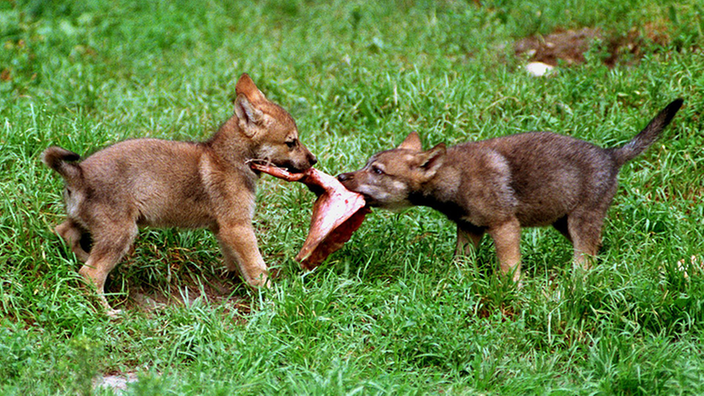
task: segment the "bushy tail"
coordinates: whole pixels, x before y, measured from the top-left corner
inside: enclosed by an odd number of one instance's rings
[[[80,160],[80,156],[75,153],[56,146],[53,146],[46,149],[42,154],[41,158],[44,163],[58,173],[69,183],[76,181],[81,177],[81,169],[77,164],[69,163]]]
[[[612,152],[619,166],[634,158],[646,150],[649,146],[655,142],[661,133],[670,122],[683,104],[683,99],[679,98],[672,102],[664,109],[637,135],[629,142],[620,148],[613,149]]]

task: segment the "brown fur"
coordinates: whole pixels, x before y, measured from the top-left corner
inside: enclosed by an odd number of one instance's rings
[[[220,244],[228,271],[238,269],[248,284],[254,286],[267,285],[267,268],[260,254],[252,225],[256,181],[258,176],[246,163],[253,160],[267,161],[295,172],[304,171],[316,163],[316,158],[298,141],[298,130],[292,117],[282,108],[266,99],[247,74],[243,74],[236,85],[235,114],[206,142],[181,142],[152,139],[137,139],[121,142],[97,152],[77,164],[80,155],[58,147],[50,147],[44,151],[42,158],[45,164],[58,172],[65,180],[65,197],[68,219],[56,228],[56,232],[65,239],[78,258],[85,262],[79,273],[96,286],[108,311],[112,312],[104,297],[104,283],[108,274],[130,249],[140,226],[158,227],[209,228],[215,233]],[[93,240],[89,250],[87,240]]]
[[[338,179],[350,190],[364,194],[370,205],[390,209],[400,209],[415,205],[429,206],[440,211],[457,224],[457,254],[467,254],[470,248],[476,248],[485,232],[494,240],[502,274],[512,273],[515,282],[520,278],[520,228],[552,225],[573,243],[575,263],[585,268],[590,266],[590,258],[596,255],[600,245],[603,220],[617,190],[617,175],[622,165],[642,152],[654,142],[684,102],[678,98],[656,116],[647,127],[622,148],[603,149],[584,141],[548,132],[532,132],[462,144],[449,148],[442,144],[423,152],[417,133],[411,133],[398,148],[378,153],[370,158],[365,167],[360,170],[339,175]]]

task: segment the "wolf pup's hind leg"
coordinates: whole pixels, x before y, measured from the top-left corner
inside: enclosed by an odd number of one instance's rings
[[[85,236],[85,232],[73,219],[68,219],[55,228],[56,233],[66,241],[71,249],[77,257],[77,258],[83,262],[87,261],[89,257],[89,253],[84,247],[83,243]]]
[[[104,287],[107,276],[123,257],[130,249],[138,231],[137,225],[133,222],[125,222],[121,224],[110,224],[103,227],[93,227],[94,235],[95,240],[87,261],[82,267],[79,272],[85,279],[91,281],[98,291],[102,304],[105,308],[110,316],[114,316],[117,311],[113,310],[108,303],[104,294]]]
[[[458,223],[457,228],[457,243],[455,253],[456,257],[466,256],[470,254],[470,251],[474,251],[478,248],[485,231],[483,228],[474,226],[470,224],[462,224]]]

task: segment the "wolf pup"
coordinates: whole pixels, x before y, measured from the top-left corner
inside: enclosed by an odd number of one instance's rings
[[[640,154],[654,142],[676,114],[684,101],[678,98],[660,112],[642,131],[623,147],[603,149],[585,141],[548,132],[531,132],[462,144],[448,148],[442,143],[423,152],[418,134],[412,133],[395,149],[381,152],[371,157],[362,170],[338,175],[338,179],[350,190],[363,194],[370,205],[393,210],[415,205],[428,206],[440,211],[457,224],[457,254],[467,254],[471,248],[477,247],[485,232],[493,238],[502,273],[511,275],[514,282],[520,279],[520,251],[519,247],[521,228],[551,225],[573,243],[575,264],[588,269],[600,245],[603,221],[617,189],[617,176],[622,165]]]
[[[248,161],[262,160],[298,173],[304,171],[316,163],[316,157],[299,141],[296,123],[289,113],[265,97],[247,74],[242,74],[237,83],[233,114],[207,142],[182,142],[153,139],[134,139],[115,144],[93,154],[81,162],[78,154],[58,147],[47,147],[42,156],[42,161],[65,179],[64,195],[68,219],[56,228],[56,232],[66,241],[79,259],[85,262],[79,273],[95,285],[109,314],[114,314],[104,297],[104,285],[107,275],[130,249],[140,226],[196,228],[206,227],[214,232],[221,247],[227,269],[231,271],[238,269],[247,283],[253,286],[268,285],[267,268],[259,251],[252,224],[256,181],[260,175],[251,170]],[[93,241],[89,249],[86,241]]]

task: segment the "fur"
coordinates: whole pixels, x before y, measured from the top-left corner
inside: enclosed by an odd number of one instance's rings
[[[57,227],[56,231],[69,245],[78,258],[85,262],[79,273],[95,285],[108,312],[114,314],[104,297],[104,285],[107,275],[130,249],[139,227],[208,228],[214,232],[220,244],[227,268],[231,271],[238,270],[249,285],[258,286],[268,284],[268,271],[259,251],[252,224],[257,173],[250,169],[248,161],[264,161],[297,172],[305,171],[316,163],[316,158],[298,139],[297,126],[289,113],[265,97],[246,73],[237,82],[234,115],[206,142],[183,142],[154,139],[134,139],[121,142],[99,151],[79,162],[79,155],[59,147],[48,147],[42,155],[43,162],[62,176],[65,182],[64,196],[68,219]]]
[[[588,268],[600,245],[603,221],[617,189],[617,176],[622,165],[644,151],[656,140],[678,111],[684,101],[677,99],[660,112],[642,131],[623,147],[603,149],[585,141],[549,132],[531,132],[462,144],[448,148],[443,143],[423,152],[418,133],[411,133],[399,147],[373,155],[362,170],[341,174],[337,177],[348,189],[363,194],[371,206],[395,210],[418,205],[427,206],[440,211],[457,224],[457,254],[464,254],[477,247],[483,235],[488,232],[494,242],[502,273],[511,274],[514,281],[520,279],[520,234],[523,227],[553,226],[573,243],[575,264]]]

